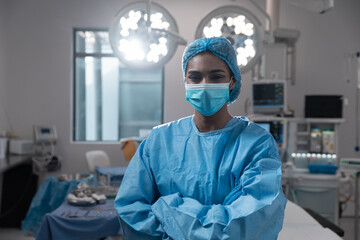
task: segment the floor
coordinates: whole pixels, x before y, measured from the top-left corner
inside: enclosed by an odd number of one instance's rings
[[[3,240],[34,240],[36,239],[30,236],[24,236],[22,233],[20,229],[2,228],[0,228],[0,239]],[[352,218],[343,218],[339,220],[339,225],[345,232],[344,240],[355,240],[354,237],[354,219]],[[109,240],[111,239],[115,240],[122,240],[119,238],[109,238]],[[360,233],[359,236],[360,238]]]
[[[21,230],[20,229],[12,228],[0,228],[0,240],[35,240],[35,238],[31,236],[24,236]],[[104,240],[122,240],[122,238],[120,237],[109,237]]]
[[[354,218],[350,218],[348,217],[346,218],[341,218],[339,222],[339,227],[343,229],[345,233],[344,240],[355,240],[354,233]],[[357,232],[359,232],[359,238],[360,236],[360,231]],[[360,226],[357,228],[360,230]]]
[[[12,228],[0,228],[0,239],[3,240],[33,240],[36,238],[29,236],[24,236],[21,230],[20,229]]]

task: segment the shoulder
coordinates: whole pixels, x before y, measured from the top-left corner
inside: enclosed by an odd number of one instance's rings
[[[246,126],[241,133],[239,137],[240,145],[242,146],[241,151],[246,153],[247,156],[252,156],[248,158],[249,163],[252,162],[256,163],[256,159],[258,160],[264,158],[264,157],[279,160],[278,152],[278,148],[276,142],[270,132],[259,125],[247,119],[241,119],[246,122]]]
[[[256,136],[260,137],[272,137],[269,131],[266,130],[258,124],[251,121],[246,117],[242,116],[236,116],[235,118],[245,126],[242,133],[248,135],[256,137]]]
[[[180,130],[190,129],[192,125],[192,116],[188,116],[174,121],[169,122],[156,126],[152,129],[152,131],[154,134],[164,132]]]
[[[251,121],[246,118],[240,118],[240,120],[245,122],[245,126],[241,133],[238,137],[240,141],[244,143],[242,146],[246,148],[250,152],[248,153],[261,152],[263,151],[268,153],[266,154],[274,155],[275,157],[277,150],[277,145],[273,137],[270,132],[259,125],[258,124]]]
[[[182,140],[190,135],[192,130],[192,116],[182,118],[178,120],[169,122],[153,127],[149,135],[144,141],[144,148],[153,150],[158,149],[165,147],[169,147],[168,146],[173,143],[178,143]]]
[[[192,130],[192,116],[188,116],[174,121],[169,122],[156,126],[151,130],[150,134],[147,138],[148,143],[149,142],[153,142],[158,141],[162,139],[168,139],[172,136],[188,135]]]

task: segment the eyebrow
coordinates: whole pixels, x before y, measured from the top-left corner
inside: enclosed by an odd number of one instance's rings
[[[211,70],[210,73],[217,73],[220,72],[225,73],[227,72],[221,69],[213,69],[215,70]]]
[[[221,69],[215,69],[213,70],[212,70],[208,73],[225,73],[227,72]],[[190,70],[189,69],[188,74],[199,74],[202,72],[194,70]]]

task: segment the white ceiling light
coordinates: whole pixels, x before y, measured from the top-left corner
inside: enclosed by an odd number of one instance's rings
[[[140,1],[128,5],[119,11],[116,15],[110,27],[109,33],[110,43],[115,55],[118,57],[121,62],[130,67],[134,68],[145,69],[161,67],[172,57],[176,50],[178,44],[185,45],[186,41],[179,36],[177,24],[174,19],[166,9],[159,5],[150,1]]]
[[[257,62],[262,52],[264,35],[264,30],[258,19],[249,11],[239,6],[224,6],[209,13],[200,23],[197,29],[195,37],[200,38],[204,37],[208,38],[213,37],[224,37],[228,39],[236,50],[238,63],[242,74],[252,68]]]

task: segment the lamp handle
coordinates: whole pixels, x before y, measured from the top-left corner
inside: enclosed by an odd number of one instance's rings
[[[272,42],[274,42],[272,27],[272,22],[270,16],[255,2],[253,1],[255,0],[249,0],[265,17],[268,21],[269,23],[269,31],[270,37],[269,41]]]
[[[150,30],[153,30],[166,33],[176,38],[177,39],[177,43],[181,45],[186,45],[187,43],[187,41],[177,33],[175,32],[163,29],[155,28],[151,28],[150,26]]]

